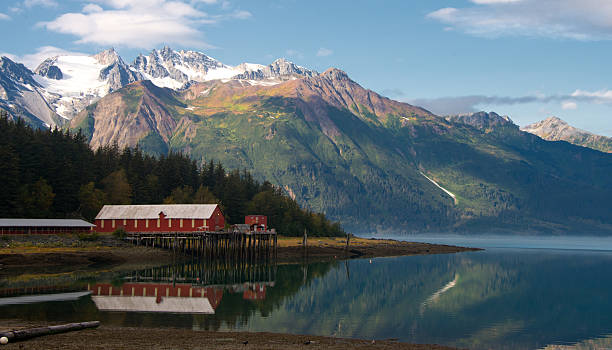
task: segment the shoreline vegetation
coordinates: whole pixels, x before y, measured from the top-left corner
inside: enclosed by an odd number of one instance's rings
[[[0,275],[5,275],[12,270],[22,271],[31,268],[40,270],[57,268],[84,269],[106,266],[163,265],[186,259],[186,256],[161,249],[134,246],[109,234],[94,234],[89,237],[67,234],[63,235],[5,235],[0,238]],[[310,237],[305,250],[301,238],[280,236],[277,259],[277,263],[288,263],[308,261],[337,260],[356,258],[369,258],[452,253],[481,250],[480,249],[446,245],[402,241],[387,239],[351,237],[347,249],[346,238],[332,237]]]
[[[394,339],[380,340],[354,339],[290,334],[187,330],[159,328],[137,328],[107,327],[103,325],[97,329],[47,336],[26,341],[28,349],[45,349],[51,347],[64,349],[97,348],[130,349],[137,348],[157,349],[166,348],[201,348],[202,344],[207,344],[215,348],[230,349],[259,348],[274,349],[296,348],[321,349],[370,348],[377,349],[453,349],[445,346],[402,343]],[[31,273],[68,273],[76,271],[91,271],[103,269],[107,271],[123,271],[142,266],[157,266],[190,259],[184,255],[174,256],[171,252],[156,248],[137,247],[109,235],[98,235],[90,238],[68,234],[64,235],[13,235],[0,237],[0,278]],[[395,240],[352,237],[346,250],[346,238],[330,237],[309,237],[306,256],[301,238],[280,236],[279,241],[277,264],[333,260],[450,253],[481,250],[479,249],[423,243],[403,242]],[[6,330],[42,326],[47,324],[35,324],[22,320],[0,320],[0,330]],[[7,349],[19,347],[16,343],[7,345]]]

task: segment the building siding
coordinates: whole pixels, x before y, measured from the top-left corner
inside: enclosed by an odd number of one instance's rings
[[[204,218],[166,218],[162,212],[158,219],[138,219],[140,218],[118,220],[114,219],[96,219],[95,222],[97,232],[112,232],[121,227],[128,232],[182,232],[205,231],[215,231],[222,230],[225,225],[225,219],[218,205],[213,212],[210,219]]]

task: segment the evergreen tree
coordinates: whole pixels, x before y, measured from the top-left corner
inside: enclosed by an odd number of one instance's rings
[[[131,204],[131,187],[129,183],[124,169],[120,169],[110,174],[101,181],[108,204]]]

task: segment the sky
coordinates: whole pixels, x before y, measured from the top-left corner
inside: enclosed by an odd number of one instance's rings
[[[244,62],[267,64],[281,56],[298,64],[321,72],[330,67],[340,68],[361,85],[393,99],[422,106],[440,115],[462,113],[484,110],[510,116],[516,124],[523,126],[555,115],[577,127],[612,137],[612,1],[606,0],[317,0],[1,0],[0,5],[0,30],[3,34],[0,53],[34,69],[44,58],[67,52],[93,54],[113,46],[128,63],[139,54],[167,45],[175,49],[198,50],[231,66]]]

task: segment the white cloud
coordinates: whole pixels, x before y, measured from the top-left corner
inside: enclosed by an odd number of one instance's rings
[[[586,103],[605,104],[612,105],[612,90],[587,91],[583,90],[577,90],[570,94],[548,95],[539,94],[515,97],[478,95],[446,97],[425,99],[416,99],[406,100],[405,102],[425,108],[438,115],[444,115],[476,112],[482,110],[482,106],[509,105],[514,105],[538,103],[544,104],[551,103],[560,103],[563,110],[573,110],[578,108],[578,102]]]
[[[0,20],[9,20],[10,18],[11,17],[3,13],[0,13]]]
[[[25,0],[23,4],[26,8],[30,8],[36,6],[50,7],[54,7],[59,6],[57,2],[53,0]]]
[[[252,15],[250,12],[242,10],[234,12],[231,16],[234,18],[239,19],[247,19],[253,16]]]
[[[175,44],[203,48],[213,47],[204,41],[204,35],[200,28],[204,25],[218,22],[229,18],[238,19],[248,18],[252,15],[246,11],[237,11],[229,14],[211,15],[201,10],[198,3],[213,4],[217,1],[209,0],[190,1],[186,0],[91,0],[92,3],[85,5],[81,13],[66,13],[49,22],[42,22],[38,24],[51,31],[73,35],[78,38],[75,42],[79,44],[94,44],[106,46],[119,46],[148,49],[163,44]]]
[[[612,102],[612,90],[607,90],[591,91],[593,92],[582,90],[577,90],[570,95],[573,97],[585,99],[593,99],[601,103]]]
[[[562,109],[565,110],[573,110],[577,109],[577,103],[572,101],[563,101],[561,104]]]
[[[85,5],[82,10],[83,13],[91,13],[102,12],[103,10],[103,8],[96,4],[94,4],[90,3],[90,4]]]
[[[447,27],[458,29],[473,35],[494,37],[504,35],[516,35],[537,36],[574,39],[581,40],[612,40],[612,1],[605,0],[472,0],[473,6],[462,8],[442,8],[428,14],[427,17],[441,22]]]
[[[316,56],[320,57],[324,57],[329,56],[333,54],[333,51],[330,49],[324,48],[320,48],[317,52]]]

